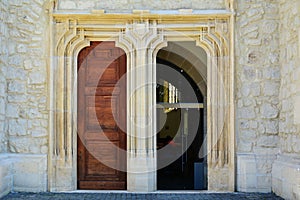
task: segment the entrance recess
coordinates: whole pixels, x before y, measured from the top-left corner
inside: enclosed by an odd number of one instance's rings
[[[126,156],[121,153],[120,149],[126,149],[126,136],[116,123],[115,119],[120,119],[118,123],[125,125],[126,113],[126,95],[124,85],[116,85],[117,82],[125,72],[126,68],[126,56],[122,49],[115,47],[115,42],[93,42],[90,47],[83,49],[80,53],[78,59],[78,110],[77,114],[78,118],[78,155],[77,159],[78,167],[78,189],[111,189],[115,190],[120,189],[126,189],[126,173],[116,169],[126,169]]]
[[[197,85],[189,75],[184,70],[169,62],[161,59],[157,59],[157,89],[156,93],[157,101],[157,125],[158,129],[157,140],[157,190],[180,190],[207,189],[206,178],[204,174],[208,174],[205,171],[207,164],[206,159],[200,152],[200,148],[207,148],[202,145],[205,137],[204,122],[203,97]]]
[[[176,10],[169,12],[156,12],[134,11],[134,13],[112,13],[101,10],[93,11],[75,12],[71,10],[57,10],[57,1],[51,1],[49,9],[50,28],[49,51],[49,105],[49,148],[48,179],[49,191],[59,191],[76,190],[78,186],[78,180],[87,181],[85,177],[92,181],[92,177],[114,183],[125,183],[124,179],[120,178],[122,173],[105,168],[100,173],[96,170],[86,170],[90,167],[78,166],[82,163],[86,166],[95,165],[90,162],[77,162],[77,158],[90,156],[84,151],[85,155],[80,155],[81,151],[77,151],[78,140],[77,135],[78,130],[85,126],[88,122],[76,123],[82,121],[82,116],[78,116],[77,108],[81,109],[81,94],[77,94],[78,87],[77,60],[79,52],[84,48],[90,46],[92,41],[110,41],[115,42],[115,46],[122,48],[126,53],[126,61],[127,75],[127,103],[126,107],[127,157],[127,190],[137,192],[151,192],[157,189],[157,177],[156,112],[156,59],[159,51],[170,46],[169,42],[184,41],[194,42],[194,46],[202,47],[207,55],[207,73],[202,76],[206,84],[205,88],[199,87],[202,94],[206,94],[204,101],[207,106],[205,110],[207,117],[205,124],[207,135],[207,190],[234,191],[235,183],[235,126],[234,115],[235,111],[234,92],[234,11],[231,2],[227,10],[213,10],[208,12],[204,10],[194,11],[187,13]],[[108,138],[119,145],[120,138]],[[85,141],[91,143],[98,140],[91,140],[89,135]],[[194,81],[193,71],[186,71]],[[78,168],[86,171],[81,174],[77,173]],[[181,68],[183,63],[172,62]],[[193,54],[189,54],[182,56],[187,59]],[[105,92],[100,87],[96,87],[99,92]],[[102,174],[106,170],[112,174]],[[98,145],[94,145],[95,149],[99,150]],[[179,51],[178,55],[182,55],[183,51]],[[186,48],[193,52],[193,48]],[[107,150],[107,146],[100,145]],[[165,53],[162,57],[168,57]],[[119,163],[113,160],[113,164]]]

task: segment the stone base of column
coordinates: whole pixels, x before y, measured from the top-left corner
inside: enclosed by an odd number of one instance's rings
[[[127,161],[127,190],[131,192],[152,192],[156,190],[156,163],[154,158],[129,158]]]

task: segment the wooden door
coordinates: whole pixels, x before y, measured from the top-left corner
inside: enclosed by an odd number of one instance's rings
[[[78,170],[78,189],[117,190],[126,190],[126,173],[117,169],[126,169],[126,154],[119,149],[126,150],[126,134],[120,129],[122,123],[123,131],[126,124],[126,89],[125,84],[118,85],[116,84],[126,70],[126,57],[124,51],[116,47],[114,42],[92,42],[90,47],[83,49],[80,53],[78,59],[78,147],[78,154],[77,158]],[[116,118],[120,121],[116,124]]]

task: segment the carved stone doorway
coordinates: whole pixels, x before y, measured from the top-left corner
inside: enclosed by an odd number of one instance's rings
[[[156,57],[159,50],[167,46],[169,42],[191,41],[197,46],[203,48],[207,55],[207,154],[208,176],[208,190],[219,190],[234,191],[235,164],[234,115],[234,83],[233,24],[234,20],[232,11],[200,11],[187,15],[173,12],[159,15],[154,13],[132,14],[78,13],[74,13],[67,11],[60,12],[55,10],[50,14],[51,18],[50,59],[49,82],[50,109],[51,113],[49,135],[49,191],[77,190],[77,183],[77,113],[77,60],[78,54],[84,47],[89,46],[91,41],[114,41],[116,45],[125,51],[127,59],[127,152],[127,191],[156,191],[156,124],[148,121],[156,122],[156,109]]]

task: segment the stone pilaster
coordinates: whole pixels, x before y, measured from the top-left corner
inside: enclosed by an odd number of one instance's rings
[[[156,190],[156,141],[155,137],[156,131],[156,95],[156,55],[155,50],[159,47],[166,46],[166,42],[163,37],[162,33],[156,28],[156,22],[149,23],[148,21],[144,21],[140,22],[135,22],[127,26],[125,31],[120,33],[119,39],[116,45],[126,50],[128,63],[127,64],[127,111],[127,152],[127,189],[130,191],[136,191],[147,192]]]

